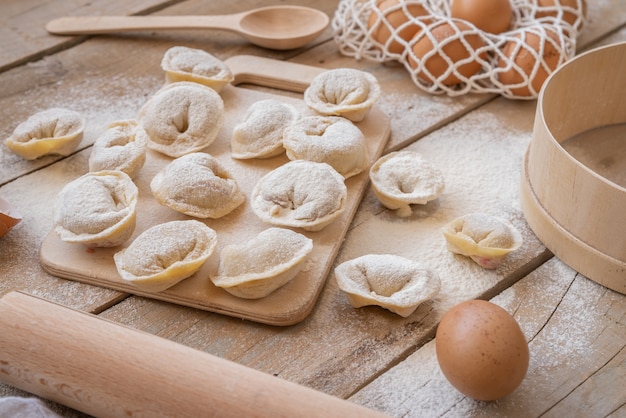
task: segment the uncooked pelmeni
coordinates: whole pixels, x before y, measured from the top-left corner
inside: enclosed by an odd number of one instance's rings
[[[494,216],[482,213],[471,213],[455,219],[443,227],[443,232],[449,251],[469,257],[482,267],[489,269],[495,269],[500,265],[506,255],[520,247],[524,241],[520,232],[509,222]]]
[[[166,75],[166,81],[170,83],[184,81],[196,82],[207,86],[220,93],[223,87],[234,80],[234,76],[228,66],[222,61],[213,55],[203,50],[181,46],[176,46],[167,50],[164,55],[161,62],[161,66]]]
[[[152,292],[159,292],[167,289],[194,274],[215,251],[218,239],[216,231],[199,221],[193,220],[180,220],[158,224],[149,228],[136,237],[128,247],[114,254],[114,261],[118,272],[123,280],[140,289]]]
[[[323,229],[340,215],[345,210],[347,195],[347,188],[341,175],[328,164],[301,160],[297,160],[286,163],[271,171],[259,180],[251,193],[251,205],[254,212],[261,220],[277,226],[297,227],[310,231],[317,231]]]
[[[364,135],[358,127],[348,119],[342,117],[318,116],[303,117],[284,130],[283,145],[290,160],[304,160],[328,163],[346,179],[363,171],[369,166],[369,157]]]
[[[142,126],[135,120],[122,120],[110,124],[107,130],[95,140],[89,159],[89,171],[93,172],[107,170],[119,170],[124,172],[133,178],[137,175],[145,163],[148,139],[147,134]]]
[[[291,281],[299,272],[304,261],[313,249],[313,241],[306,236],[288,229],[278,228],[270,228],[263,231],[254,238],[244,243],[225,246],[221,251],[217,275],[210,278],[214,284],[235,296],[247,299],[256,299],[264,297]]]
[[[203,149],[213,143],[222,127],[224,120],[224,103],[219,94],[213,89],[197,83],[183,81],[166,85],[147,101],[139,112],[139,119],[149,137],[148,147],[174,158]]]
[[[195,152],[175,159],[164,167],[155,175],[150,184],[153,195],[159,203],[172,209],[190,216],[201,218],[219,218],[226,215],[242,204],[245,200],[245,195],[240,189],[237,182],[216,158],[207,153]]]
[[[283,142],[283,131],[300,117],[298,110],[293,106],[275,99],[267,99],[255,102],[249,108],[243,120],[234,127],[231,142],[232,157],[237,159],[268,158],[284,153]]]
[[[389,310],[403,317],[411,315],[422,302],[432,299],[439,292],[441,284],[438,275],[432,270],[415,261],[400,256],[389,254],[369,254],[342,263],[335,268],[335,276],[340,289],[345,292],[349,302],[355,308],[371,305],[376,305]]]
[[[72,153],[78,146],[82,138],[85,125],[84,119],[77,111],[61,108],[51,108],[34,114],[18,125],[6,142],[6,146],[16,154],[28,160],[33,160],[46,155],[54,154],[66,156]]]
[[[304,94],[304,101],[308,106],[322,115],[333,116],[343,116],[355,122],[363,120],[382,92],[378,81],[372,74],[359,70],[347,68],[342,68],[325,71],[314,78]]]
[[[65,185],[59,193],[57,197],[54,221],[54,229],[60,239],[66,242],[84,244],[91,247],[111,247],[119,245],[129,239],[134,231],[136,223],[136,209],[138,194],[138,189],[129,176],[121,171],[102,171],[88,173]]]
[[[437,198],[443,192],[445,184],[442,173],[418,153],[410,151],[399,151],[390,153],[378,159],[372,166],[369,174],[373,191],[381,203],[387,208],[398,211],[398,215],[402,217],[412,215],[411,204],[424,204]]]

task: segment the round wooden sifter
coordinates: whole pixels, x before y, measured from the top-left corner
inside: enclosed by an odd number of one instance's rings
[[[589,278],[615,291],[626,294],[626,134],[626,43],[617,43],[581,54],[556,71],[546,82],[538,100],[533,137],[524,160],[521,184],[521,201],[524,214],[529,224],[540,240],[562,261]]]

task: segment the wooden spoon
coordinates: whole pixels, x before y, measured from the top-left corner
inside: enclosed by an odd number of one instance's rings
[[[307,7],[286,5],[264,7],[240,13],[224,15],[198,16],[81,16],[63,17],[50,21],[46,26],[48,32],[61,35],[98,34],[139,30],[180,29],[219,29],[238,33],[250,42],[256,45],[271,49],[283,50],[297,48],[305,45],[320,35],[328,25],[329,17],[322,11]]]

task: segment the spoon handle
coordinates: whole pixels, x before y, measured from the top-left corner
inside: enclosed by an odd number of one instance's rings
[[[61,35],[96,34],[110,33],[139,30],[178,29],[218,29],[239,32],[241,28],[239,23],[242,14],[230,14],[232,15],[191,16],[76,16],[64,17],[52,20],[45,26],[48,32]]]

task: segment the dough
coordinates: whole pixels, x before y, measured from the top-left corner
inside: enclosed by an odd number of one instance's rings
[[[124,172],[134,179],[145,163],[148,138],[147,134],[143,128],[134,120],[123,120],[112,123],[109,127],[101,136],[96,139],[91,152],[89,160],[89,171],[93,172],[107,170],[119,170]]]
[[[347,197],[347,190],[342,176],[328,164],[301,160],[296,160],[287,163],[271,171],[259,180],[251,193],[251,205],[254,212],[261,220],[277,226],[299,227],[309,231],[317,231],[322,229],[332,222],[344,211]]]
[[[447,247],[449,251],[469,257],[484,268],[495,269],[500,265],[506,255],[520,247],[524,241],[521,234],[516,228],[507,221],[482,213],[471,213],[455,219],[443,227],[443,233],[447,243]]]
[[[180,46],[176,46],[167,50],[162,59],[161,66],[166,75],[166,81],[171,83],[183,81],[187,81],[199,83],[213,89],[219,93],[223,87],[234,80],[234,76],[225,63],[213,55],[203,50]]]
[[[309,116],[299,120],[284,130],[283,139],[283,145],[290,160],[305,160],[328,163],[346,179],[363,171],[369,166],[369,157],[364,135],[356,125],[346,118],[327,116]]]
[[[152,180],[150,186],[155,199],[161,204],[184,214],[200,218],[219,218],[226,215],[242,204],[245,200],[245,195],[240,189],[236,181],[216,158],[207,153],[195,152],[175,159],[159,171]]]
[[[297,275],[303,262],[313,249],[313,240],[301,234],[288,229],[278,228],[269,228],[248,242],[226,246],[222,249],[219,263],[217,276],[210,279],[217,286],[238,297],[249,299],[255,299],[265,297],[290,281]]]
[[[149,136],[148,147],[174,158],[203,149],[213,143],[222,127],[224,120],[224,104],[219,94],[212,89],[203,85],[191,82],[178,82],[167,85],[150,98],[139,112],[139,119]]]
[[[213,253],[217,245],[217,235],[215,231],[200,221],[192,220],[180,220],[167,222],[153,226],[143,232],[126,248],[114,254],[114,261],[118,272],[124,280],[140,289],[153,292],[163,291],[195,273]]]
[[[369,305],[377,305],[404,317],[411,315],[421,303],[432,298],[439,292],[441,284],[438,275],[432,270],[425,267],[420,263],[400,256],[388,254],[370,254],[342,263],[335,268],[335,276],[340,289],[345,292],[351,305],[356,308]]]
[[[234,127],[231,141],[232,157],[237,159],[266,158],[274,157],[284,152],[283,143],[283,133],[286,128],[294,123],[299,117],[299,112],[292,106],[274,99],[259,100],[251,105],[246,114],[244,121]]]
[[[71,243],[79,243],[94,247],[111,247],[119,245],[128,240],[134,231],[136,223],[136,208],[138,193],[138,189],[129,176],[121,171],[101,171],[88,173],[66,184],[58,194],[54,219],[54,229],[61,240]]]
[[[46,155],[53,154],[66,156],[72,153],[78,146],[82,138],[85,125],[84,118],[77,112],[62,108],[52,108],[34,114],[17,126],[12,134],[6,141],[7,147],[16,154],[28,160],[33,160]]]
[[[418,153],[410,151],[399,151],[390,153],[378,159],[370,169],[370,177],[372,189],[379,200],[385,207],[394,210],[398,210],[398,215],[402,217],[412,215],[410,204],[424,204],[439,197],[443,191],[445,184],[442,173],[428,162]]]
[[[354,122],[362,121],[381,94],[381,90],[376,78],[369,73],[355,69],[341,68],[326,71],[315,77],[304,93],[304,101],[308,106],[322,115],[333,116],[343,116]]]

